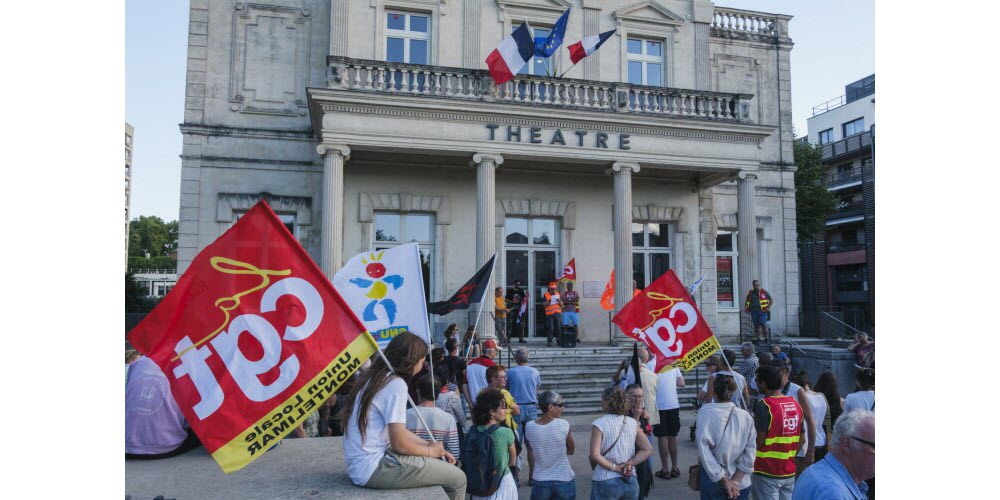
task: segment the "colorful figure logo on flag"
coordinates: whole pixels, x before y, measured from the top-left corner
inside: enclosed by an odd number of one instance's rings
[[[362,259],[362,263],[366,264],[365,272],[372,279],[358,278],[349,279],[349,282],[360,288],[369,290],[364,296],[372,299],[364,308],[362,316],[363,321],[373,321],[377,320],[376,307],[380,305],[384,311],[390,325],[395,323],[397,308],[395,301],[390,298],[386,298],[389,293],[389,289],[387,285],[391,285],[394,291],[399,289],[404,283],[403,277],[396,274],[386,276],[387,270],[384,264],[379,262],[385,251],[369,255],[371,262],[366,259]]]

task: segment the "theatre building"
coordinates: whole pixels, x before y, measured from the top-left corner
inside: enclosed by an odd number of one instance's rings
[[[541,293],[568,260],[575,257],[581,305],[581,341],[609,341],[609,315],[598,303],[612,269],[616,269],[616,304],[630,299],[633,279],[642,288],[670,269],[686,284],[707,277],[694,296],[707,322],[720,335],[738,334],[744,296],[755,278],[775,299],[771,322],[779,330],[797,334],[800,297],[795,225],[788,26],[790,16],[731,9],[701,1],[555,0],[266,0],[257,3],[191,0],[181,181],[179,270],[263,197],[323,270],[330,275],[354,254],[414,241],[421,246],[428,300],[445,300],[496,252],[498,257],[493,286],[528,285],[533,304],[527,316],[531,338],[545,337]],[[525,20],[538,38],[547,36],[558,17],[572,7],[563,45],[552,57],[531,59],[513,81],[497,86],[486,69],[486,56]],[[566,48],[586,36],[617,30],[599,50],[572,67]],[[467,323],[469,313],[431,318],[439,332],[448,322]]]

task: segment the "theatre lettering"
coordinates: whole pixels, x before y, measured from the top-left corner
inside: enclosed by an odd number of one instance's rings
[[[621,150],[630,150],[630,134],[618,134],[617,141],[607,133],[584,130],[575,130],[564,132],[560,129],[548,130],[535,126],[518,126],[510,125],[502,127],[497,124],[487,124],[486,127],[489,131],[489,138],[493,141],[520,142],[535,144],[542,144],[602,148],[607,149],[609,140]]]

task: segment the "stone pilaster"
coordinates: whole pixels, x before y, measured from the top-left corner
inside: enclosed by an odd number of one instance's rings
[[[611,169],[614,180],[614,201],[613,210],[615,289],[615,309],[617,313],[632,297],[632,238],[631,234],[632,214],[632,193],[631,176],[633,172],[637,173],[641,169],[637,163],[615,162]],[[628,339],[619,329],[615,327],[614,340],[623,341]]]
[[[344,164],[349,157],[351,150],[347,145],[322,143],[317,148],[317,152],[324,157],[322,217],[321,234],[321,266],[325,275],[332,280],[335,274],[343,265],[344,177]]]
[[[495,173],[497,167],[502,164],[504,160],[502,156],[497,154],[478,153],[473,156],[473,165],[477,169],[476,228],[476,268],[483,266],[493,255],[497,249],[495,236],[496,216]],[[480,339],[496,339],[491,313],[493,308],[486,306],[480,313],[478,332]],[[493,282],[492,274],[486,292],[492,298]]]
[[[743,294],[752,287],[752,280],[760,280],[757,238],[755,208],[755,197],[754,186],[757,174],[753,172],[741,172],[737,181],[737,195],[738,209],[737,214],[739,283],[741,290],[736,290],[737,307],[742,307]]]
[[[463,41],[463,64],[464,68],[478,69],[482,67],[484,57],[480,57],[481,5],[484,3],[480,0],[465,0],[464,6]]]

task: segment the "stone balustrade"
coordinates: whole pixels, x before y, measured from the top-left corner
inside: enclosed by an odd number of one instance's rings
[[[636,85],[625,83],[582,80],[529,75],[519,75],[505,84],[496,86],[486,70],[397,63],[328,56],[328,87],[335,89],[395,95],[405,95],[539,106],[568,107],[587,110],[634,113],[675,117],[684,117],[741,122],[749,122],[748,103],[752,101],[753,95]]]
[[[758,12],[735,9],[721,8],[716,7],[711,28],[728,31],[741,32],[766,35],[777,35],[777,17]]]

